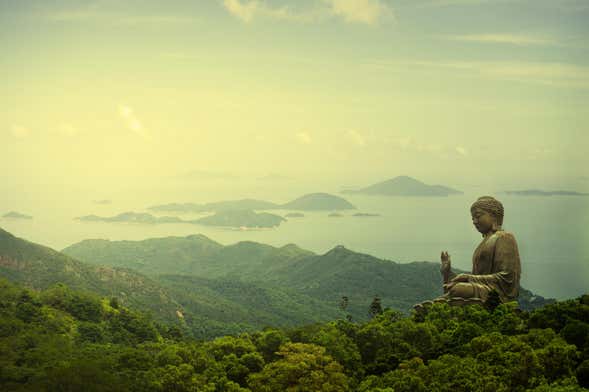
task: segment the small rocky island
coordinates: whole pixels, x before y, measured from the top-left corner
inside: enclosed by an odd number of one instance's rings
[[[29,220],[33,218],[34,217],[24,214],[14,211],[10,211],[2,216],[3,218],[12,219],[20,219]]]

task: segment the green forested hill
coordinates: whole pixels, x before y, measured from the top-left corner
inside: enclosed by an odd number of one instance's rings
[[[441,295],[441,279],[438,265],[434,263],[420,262],[401,264],[352,251],[341,246],[336,247],[323,255],[317,255],[291,244],[279,248],[248,241],[226,246],[221,245],[203,236],[190,236],[147,240],[134,242],[122,241],[87,240],[64,249],[64,252],[86,262],[138,268],[141,272],[177,275],[181,273],[208,279],[221,278],[251,283],[276,290],[287,290],[314,298],[329,306],[335,306],[344,295],[349,299],[348,311],[356,319],[362,320],[368,318],[367,307],[375,296],[379,296],[384,306],[407,312],[414,304]],[[532,294],[523,288],[521,297],[522,307],[531,308],[544,303],[542,297],[536,296],[535,304],[530,302]]]
[[[139,241],[112,241],[96,239],[85,240],[66,248],[62,252],[85,262],[101,265],[131,268],[140,272],[149,274],[168,273],[190,273],[199,269],[198,260],[205,260],[200,264],[209,264],[209,260],[224,246],[202,235],[192,235],[185,237],[174,237],[156,238]]]
[[[489,310],[479,306],[453,307],[443,304],[432,305],[427,314],[405,317],[394,311],[381,312],[367,322],[357,323],[341,319],[288,329],[269,329],[203,341],[187,338],[177,326],[157,323],[144,314],[124,307],[114,299],[102,298],[57,284],[39,293],[0,279],[0,391],[70,391],[181,392],[198,391],[269,392],[298,391],[337,392],[488,392],[580,392],[589,389],[589,296],[553,304],[531,312],[519,311],[507,304]]]
[[[129,269],[98,265],[85,264],[71,257],[48,248],[16,237],[0,228],[0,274],[14,281],[36,289],[44,289],[60,282],[76,289],[90,291],[105,296],[114,296],[118,297],[127,304],[138,308],[151,311],[162,319],[173,320],[179,305],[169,295],[163,287],[151,278]]]
[[[280,288],[262,287],[256,284],[227,279],[216,280],[186,276],[147,276],[126,267],[144,264],[140,254],[148,255],[157,250],[165,250],[163,260],[169,262],[167,266],[157,272],[174,270],[182,265],[182,259],[189,265],[193,260],[186,260],[181,257],[196,252],[205,256],[222,246],[202,236],[192,236],[185,238],[169,238],[149,240],[141,243],[127,241],[121,243],[120,253],[123,260],[131,260],[130,264],[122,263],[123,267],[110,266],[106,263],[88,264],[43,246],[16,237],[0,229],[0,276],[36,289],[44,289],[58,283],[63,283],[75,289],[93,292],[99,295],[117,297],[123,304],[149,312],[160,321],[181,323],[194,337],[205,338],[258,329],[268,326],[293,326],[298,324],[332,319],[341,314],[336,302],[332,303],[317,300],[298,292],[288,292]],[[85,241],[82,245],[99,258],[106,241]],[[223,247],[228,259],[236,257],[249,246],[245,243],[235,247]],[[294,248],[287,246],[277,252],[287,254]],[[256,253],[252,257],[264,253],[256,247]]]
[[[203,338],[259,329],[268,326],[292,326],[349,315],[354,320],[368,320],[368,307],[376,295],[380,297],[382,306],[408,312],[413,304],[439,295],[440,285],[438,267],[432,263],[399,264],[337,247],[323,255],[317,255],[291,244],[278,248],[253,242],[241,242],[233,245],[223,246],[203,236],[171,237],[141,241],[121,241],[87,240],[66,249],[72,257],[18,238],[2,230],[0,237],[0,275],[41,290],[57,283],[64,283],[73,288],[119,298],[122,303],[151,313],[157,320],[180,323],[195,337]],[[340,309],[341,297],[346,297],[347,310]],[[532,298],[531,293],[524,291],[523,299]],[[543,304],[543,298],[537,297],[535,306]],[[522,308],[529,308],[529,301],[524,301]]]

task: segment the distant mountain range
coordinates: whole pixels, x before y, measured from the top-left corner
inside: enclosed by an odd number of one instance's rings
[[[133,268],[150,275],[177,274],[196,276],[208,279],[225,279],[253,283],[258,286],[287,289],[334,306],[343,295],[349,298],[349,310],[356,319],[363,319],[367,316],[366,307],[375,295],[380,295],[384,305],[408,312],[414,304],[441,294],[441,280],[438,263],[422,262],[401,264],[354,252],[340,245],[322,255],[318,255],[292,244],[278,248],[253,242],[242,242],[232,245],[224,246],[201,235],[185,237],[173,237],[135,241],[86,240],[66,248],[63,252],[86,262]],[[532,295],[522,288],[521,303],[524,308],[534,307],[529,301]]]
[[[33,217],[28,215],[24,214],[14,211],[11,211],[1,216],[4,218],[15,219],[25,219],[29,220],[34,218]]]
[[[572,191],[564,191],[560,190],[556,191],[546,191],[534,189],[529,189],[527,190],[517,190],[505,191],[504,193],[511,195],[528,196],[589,196],[589,193],[584,193]]]
[[[407,312],[413,304],[439,295],[442,284],[437,263],[421,262],[400,264],[351,251],[340,245],[321,256],[291,244],[279,248],[253,242],[245,242],[224,246],[201,235],[160,238],[137,241],[86,240],[66,248],[63,253],[20,239],[0,229],[0,276],[37,289],[43,289],[61,282],[75,289],[93,292],[105,297],[116,296],[127,306],[151,312],[156,319],[168,322],[180,322],[178,313],[196,338],[206,338],[260,329],[266,326],[290,326],[345,317],[337,305],[344,295],[350,300],[347,310],[355,320],[368,319],[368,307],[375,295],[380,296],[383,305]],[[521,308],[530,308],[544,304],[547,300],[522,289],[520,296]]]
[[[300,197],[290,202],[283,204],[278,204],[266,201],[254,199],[245,199],[225,201],[201,204],[193,203],[174,203],[152,206],[147,209],[160,212],[202,213],[203,212],[219,212],[231,210],[271,210],[275,209],[307,211],[320,210],[335,210],[356,209],[353,205],[343,198],[333,195],[325,193],[312,193]]]
[[[399,176],[394,178],[356,190],[345,190],[340,193],[349,194],[382,195],[385,196],[447,196],[455,194],[462,194],[463,192],[441,185],[428,185],[411,177],[405,176]]]

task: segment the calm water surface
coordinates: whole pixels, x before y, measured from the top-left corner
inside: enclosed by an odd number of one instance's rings
[[[179,196],[174,192],[158,192],[158,198],[151,197],[148,188],[129,194],[114,194],[112,204],[100,205],[75,193],[66,196],[58,191],[41,195],[28,193],[20,198],[3,198],[1,214],[12,209],[35,216],[33,220],[18,220],[0,219],[0,226],[18,236],[60,250],[67,246],[87,238],[102,238],[114,240],[139,240],[152,237],[179,236],[201,233],[222,244],[229,244],[246,240],[280,246],[292,243],[321,254],[340,244],[352,250],[403,263],[415,261],[438,261],[441,250],[449,251],[455,267],[469,270],[473,251],[482,238],[471,224],[469,207],[479,194],[474,192],[445,198],[394,198],[345,195],[348,200],[358,207],[358,211],[344,212],[341,218],[328,217],[328,212],[305,212],[304,218],[291,218],[276,229],[264,230],[233,230],[185,224],[142,225],[138,224],[78,222],[73,217],[90,214],[108,216],[127,211],[141,211],[152,204],[187,201],[204,202],[239,198],[226,193],[215,198],[204,196],[196,192]],[[553,197],[531,197],[498,195],[505,208],[504,229],[514,233],[519,245],[523,271],[522,285],[544,296],[560,298],[569,298],[589,291],[589,198],[569,196]],[[259,193],[272,194],[261,188],[256,195],[251,192],[244,197],[255,197],[277,202],[285,202],[304,193],[291,192],[267,197]],[[353,217],[356,212],[381,214],[376,217]],[[280,215],[292,211],[272,211]]]

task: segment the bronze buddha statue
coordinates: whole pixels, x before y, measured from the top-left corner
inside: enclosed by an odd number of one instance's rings
[[[504,211],[502,204],[494,198],[489,196],[478,197],[471,207],[472,221],[475,227],[482,235],[483,239],[474,252],[472,259],[472,273],[455,274],[451,269],[451,257],[445,250],[441,254],[441,269],[444,293],[441,297],[436,298],[433,302],[447,302],[454,305],[458,305],[474,303],[484,303],[492,291],[496,291],[502,303],[517,300],[521,270],[520,260],[517,243],[513,234],[502,230]],[[415,306],[416,311],[422,309],[424,305],[431,304],[431,300]]]

